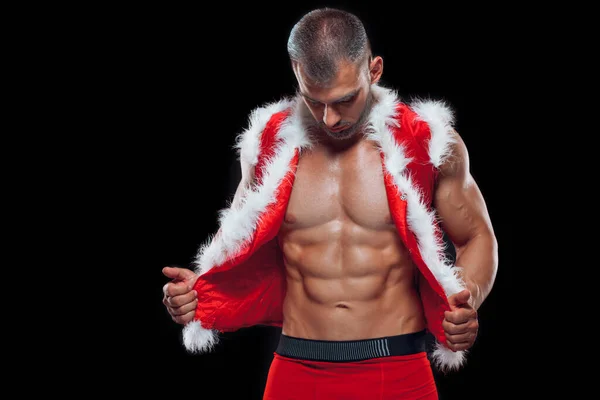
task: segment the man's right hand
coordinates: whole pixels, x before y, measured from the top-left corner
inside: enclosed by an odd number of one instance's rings
[[[173,280],[164,285],[163,290],[164,295],[163,299],[163,303],[174,321],[180,324],[185,324],[189,322],[193,319],[198,301],[196,291],[192,290],[193,286],[199,276],[189,269],[174,267],[164,267],[162,273]]]

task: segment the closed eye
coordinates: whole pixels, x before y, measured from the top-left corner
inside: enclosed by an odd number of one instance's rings
[[[356,98],[356,96],[352,96],[354,97],[348,99],[337,102],[336,104],[349,104],[353,102]]]
[[[337,105],[341,104],[342,105],[347,105],[352,103],[356,100],[357,96],[358,95],[353,95],[352,97],[342,100],[337,101],[333,104]],[[322,105],[322,103],[309,98],[305,96],[306,101],[312,106],[318,106]]]

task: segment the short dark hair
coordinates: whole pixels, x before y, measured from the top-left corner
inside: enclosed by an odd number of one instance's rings
[[[357,16],[349,12],[332,8],[320,8],[305,14],[292,28],[288,41],[287,49],[291,61],[300,63],[304,67],[304,71],[310,79],[318,83],[327,83],[335,76],[340,61],[347,61],[353,63],[363,62],[371,53],[369,40],[363,23]]]

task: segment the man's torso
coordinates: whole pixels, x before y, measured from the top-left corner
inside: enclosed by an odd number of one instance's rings
[[[287,290],[283,308],[284,316],[283,333],[290,336],[327,340],[349,340],[396,335],[422,330],[425,325],[421,304],[416,288],[417,272],[392,220],[384,184],[382,163],[379,151],[372,142],[362,140],[346,150],[335,153],[319,145],[301,155],[284,221],[279,233],[279,241],[284,253],[287,278]]]

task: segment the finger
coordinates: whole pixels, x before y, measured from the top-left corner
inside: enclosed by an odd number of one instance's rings
[[[465,323],[471,320],[477,320],[477,313],[474,309],[463,308],[450,311],[446,311],[444,315],[446,320],[453,323],[457,325]]]
[[[188,303],[180,307],[168,307],[168,309],[169,313],[173,316],[182,316],[187,314],[187,313],[195,311],[196,308],[199,301],[195,300],[190,303]]]
[[[450,307],[454,308],[455,307],[460,307],[465,305],[469,305],[469,300],[471,297],[471,293],[468,289],[464,289],[459,292],[454,294],[448,298],[448,302],[450,303]]]
[[[168,306],[176,308],[176,307],[180,307],[187,304],[193,302],[197,297],[197,293],[193,290],[189,292],[184,294],[166,298],[167,304]]]
[[[467,326],[468,325],[464,324],[456,325],[446,320],[442,321],[442,326],[445,332],[452,335],[456,335],[465,333],[468,331]]]
[[[163,291],[164,295],[168,297],[172,297],[185,294],[191,291],[189,285],[184,282],[169,282],[163,286]]]
[[[164,267],[162,271],[164,275],[172,279],[177,280],[183,281],[187,279],[189,279],[195,275],[192,271],[186,268],[170,267]]]
[[[454,351],[461,351],[469,349],[472,345],[472,343],[468,343],[464,342],[464,343],[455,344],[449,343],[447,343],[448,348],[449,348]]]
[[[473,343],[475,339],[476,335],[476,332],[470,331],[465,333],[459,334],[454,334],[456,335],[446,333],[445,335],[448,343],[456,344],[467,343]]]
[[[185,324],[191,321],[192,321],[193,318],[195,313],[196,312],[192,311],[184,315],[178,316],[172,316],[172,320],[177,323],[180,324]]]
[[[470,291],[466,289],[463,290],[449,297],[449,302],[451,307],[459,307],[463,305],[467,305],[470,303],[468,303],[470,296]]]
[[[442,321],[442,327],[447,334],[454,335],[459,335],[467,333],[471,331],[474,332],[478,331],[479,326],[477,320],[472,320],[462,324],[455,324],[446,320]]]

